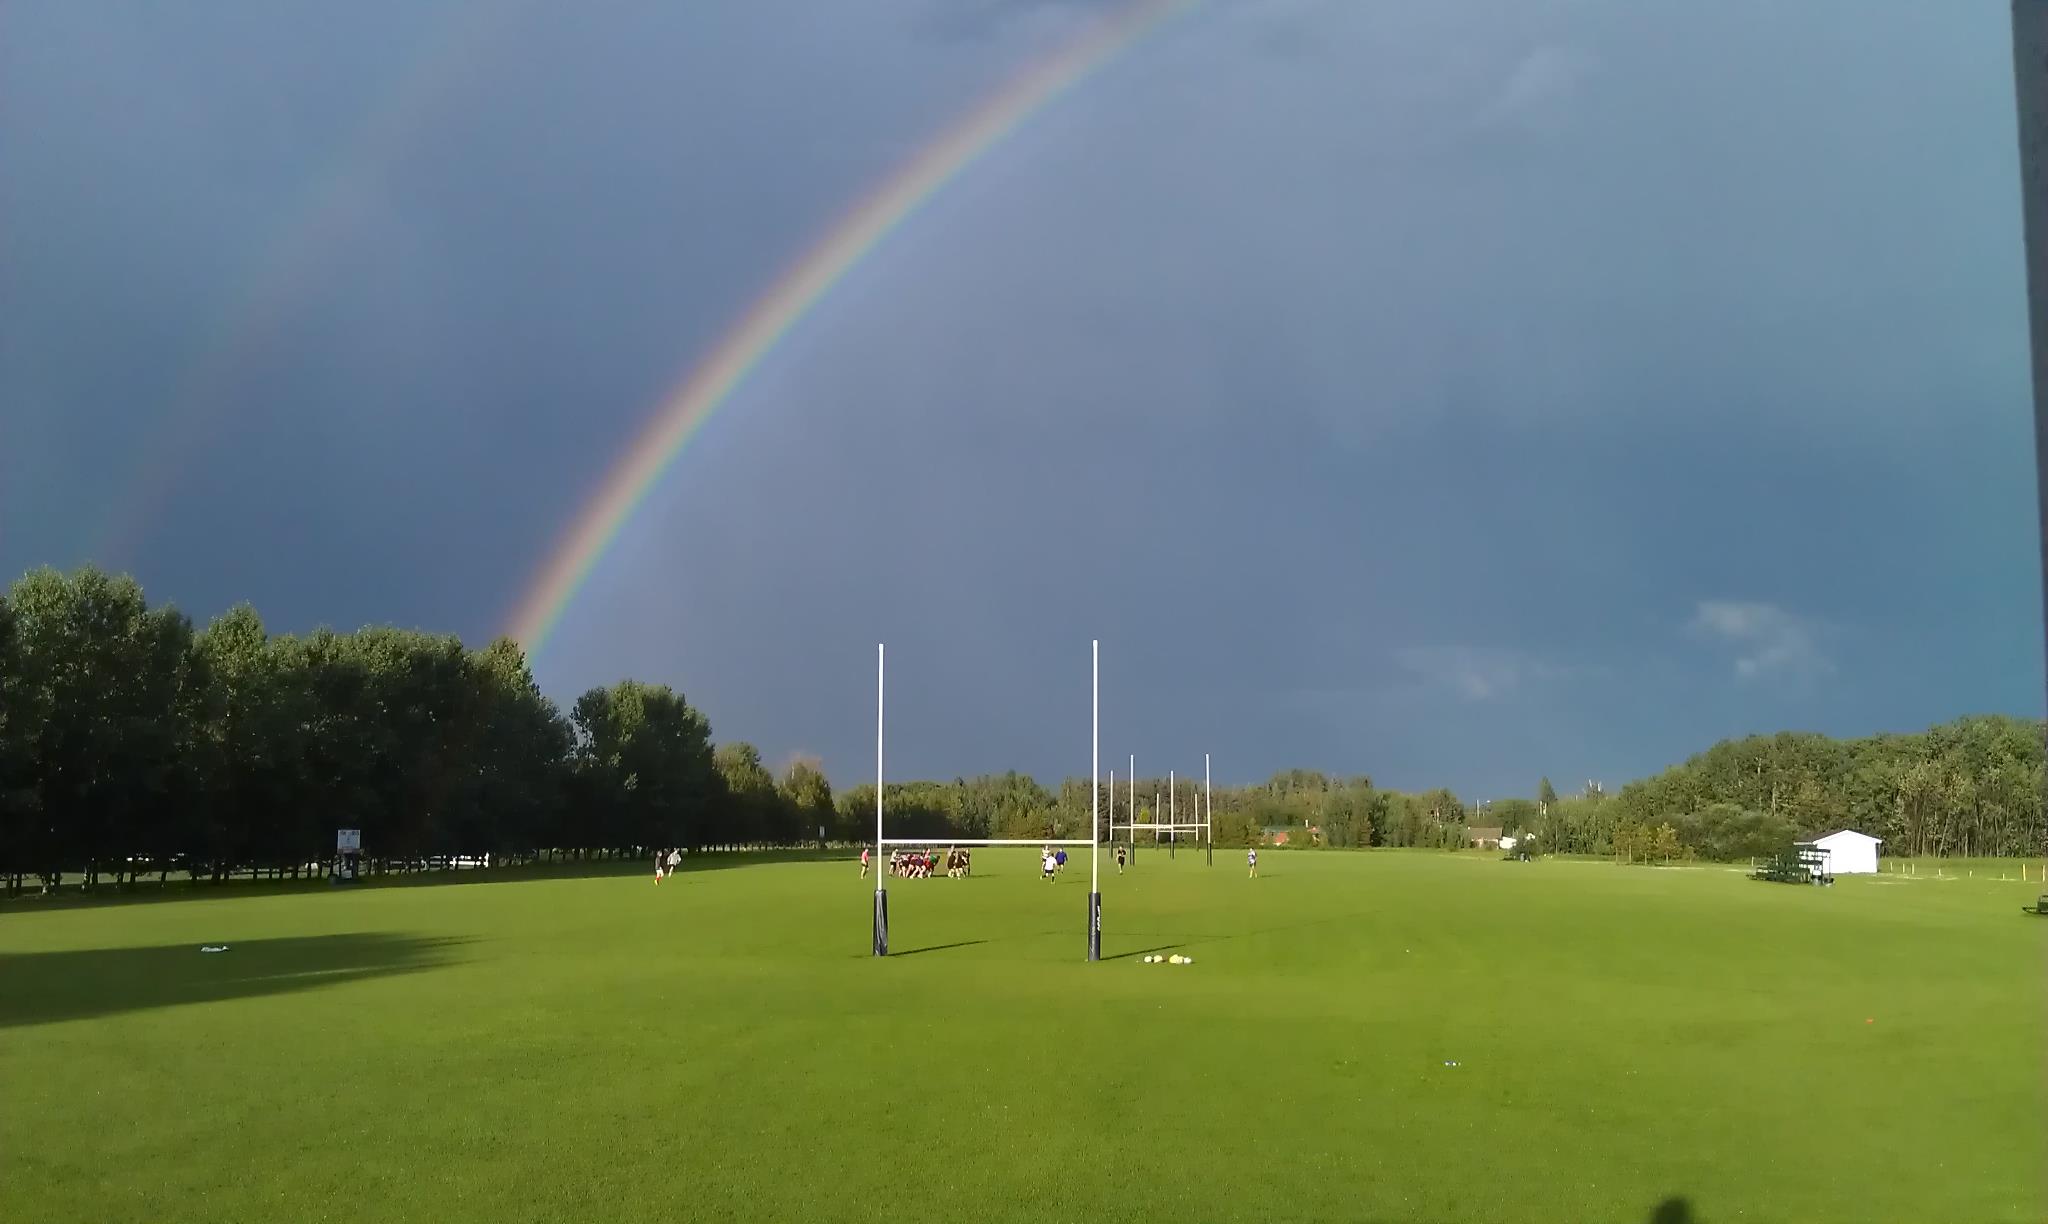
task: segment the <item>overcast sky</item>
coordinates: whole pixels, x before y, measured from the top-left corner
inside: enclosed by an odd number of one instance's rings
[[[1733,733],[1908,730],[1970,712],[2044,713],[2010,46],[2004,0],[1239,0],[1214,0],[1139,42],[976,164],[837,286],[710,423],[623,534],[533,664],[557,700],[626,675],[668,683],[774,761],[809,750],[844,784],[872,771],[874,642],[891,645],[890,776],[1088,771],[1088,640],[1103,640],[1103,758],[1247,781],[1298,764],[1486,798],[1647,774]],[[735,0],[161,4],[24,0],[0,8],[0,573],[100,561],[203,620],[246,598],[277,632],[382,621],[488,639],[665,391],[824,227],[982,97],[1086,31],[1107,0]]]

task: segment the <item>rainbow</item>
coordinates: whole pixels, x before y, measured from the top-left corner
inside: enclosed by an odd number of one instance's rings
[[[1021,74],[935,138],[838,222],[752,304],[670,394],[603,479],[518,601],[505,632],[537,654],[599,562],[696,433],[801,319],[920,207],[1042,109],[1152,31],[1194,7],[1199,0],[1136,0],[1060,51]]]

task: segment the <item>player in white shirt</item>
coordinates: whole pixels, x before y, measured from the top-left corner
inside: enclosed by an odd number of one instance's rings
[[[1248,849],[1248,878],[1256,878],[1258,874],[1257,864],[1258,862],[1258,857],[1256,849]]]

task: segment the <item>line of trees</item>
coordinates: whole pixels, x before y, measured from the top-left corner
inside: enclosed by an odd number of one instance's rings
[[[1804,732],[1726,741],[1652,778],[1629,784],[1618,797],[1618,828],[1673,826],[1682,845],[1703,857],[1734,858],[1759,851],[1738,848],[1786,830],[1802,835],[1848,826],[1884,839],[1886,854],[1922,856],[2037,856],[2043,853],[2044,727],[2040,721],[1977,715],[1918,732],[1839,740]]]
[[[493,863],[642,853],[650,847],[798,846],[818,835],[853,844],[872,837],[875,796],[871,782],[834,794],[817,760],[798,757],[776,775],[748,743],[713,744],[709,721],[671,688],[629,680],[583,693],[565,715],[536,687],[519,646],[505,638],[472,650],[453,637],[388,628],[275,637],[245,604],[198,630],[174,608],[150,608],[135,580],[87,568],[68,575],[45,568],[22,577],[0,599],[0,882],[18,892],[26,880],[167,878],[173,871],[216,881],[254,870],[297,876],[327,862],[337,827],[361,828],[374,870],[486,858]],[[1462,848],[1479,825],[1530,838],[1542,852],[1730,860],[1773,853],[1797,837],[1844,825],[1881,836],[1890,855],[2035,855],[2043,852],[2043,724],[2002,717],[1971,717],[1917,734],[1841,740],[1796,732],[1729,741],[1609,797],[1597,783],[1563,798],[1543,779],[1535,796],[1468,806],[1446,788],[1411,794],[1379,788],[1368,778],[1295,770],[1212,794],[1215,843],[1234,848],[1286,839],[1290,846]],[[1143,778],[1092,797],[1088,779],[1066,778],[1055,790],[1016,773],[889,784],[886,800],[892,837],[1086,837],[1092,805],[1103,825],[1128,821],[1134,794],[1140,824],[1171,810],[1191,820],[1205,799],[1198,781]]]
[[[79,873],[87,885],[180,873],[216,881],[247,870],[294,876],[319,869],[332,856],[336,828],[360,828],[374,870],[471,860],[507,861],[636,853],[653,846],[705,847],[796,843],[832,818],[830,789],[815,761],[796,760],[776,779],[748,744],[712,745],[709,721],[670,688],[628,680],[582,694],[566,717],[537,689],[518,645],[504,638],[472,650],[453,637],[388,628],[274,637],[250,607],[235,607],[200,631],[173,608],[150,608],[135,580],[88,568],[68,575],[47,569],[24,575],[0,599],[0,876],[9,891]]]
[[[1543,778],[1534,797],[1490,801],[1467,812],[1454,834],[1441,812],[1462,810],[1445,791],[1418,798],[1374,792],[1363,779],[1340,783],[1312,774],[1279,775],[1265,787],[1270,822],[1320,827],[1312,845],[1463,845],[1470,828],[1483,826],[1528,839],[1542,852],[1614,856],[1627,862],[1691,858],[1726,861],[1776,854],[1796,840],[1846,826],[1882,838],[1889,856],[2039,856],[2048,851],[2048,824],[2043,820],[2044,723],[2002,716],[1972,716],[1915,733],[1840,740],[1813,733],[1784,733],[1725,741],[1653,777],[1629,783],[1612,797],[1596,782],[1564,798]]]
[[[1233,848],[1269,844],[1283,832],[1292,845],[1455,847],[1467,845],[1467,818],[1459,799],[1446,789],[1411,795],[1378,788],[1366,777],[1334,779],[1313,771],[1292,769],[1254,786],[1218,786],[1206,797],[1201,782],[1182,778],[1141,778],[1133,785],[1120,778],[1113,794],[1105,782],[1095,811],[1101,837],[1109,836],[1109,826],[1131,823],[1134,803],[1139,825],[1173,817],[1183,824],[1199,822],[1206,801],[1213,800],[1212,834],[1216,845]],[[1024,774],[1010,773],[944,781],[890,783],[885,797],[889,836],[944,841],[947,837],[1024,839],[1088,837],[1091,808],[1089,779],[1067,778],[1055,793]],[[873,838],[875,786],[865,783],[840,792],[838,836],[850,842]],[[1154,843],[1163,834],[1139,833],[1140,845]]]

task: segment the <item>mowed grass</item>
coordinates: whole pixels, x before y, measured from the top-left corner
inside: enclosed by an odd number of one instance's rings
[[[980,853],[975,879],[890,882],[894,957],[868,957],[870,890],[851,862],[748,862],[694,870],[658,887],[644,874],[267,895],[0,913],[0,1211],[22,1220],[1127,1220],[1644,1221],[1675,1197],[1700,1221],[2035,1221],[2043,1218],[2043,949],[2048,923],[2017,912],[2039,890],[2016,883],[1849,879],[1830,890],[1754,883],[1735,873],[1417,853],[1267,853],[1261,880],[1246,880],[1241,856],[1147,851],[1127,877],[1104,868],[1105,964],[1084,963],[1086,861],[1042,884],[1029,853]],[[1138,952],[1191,953],[1193,966],[1142,965]]]

